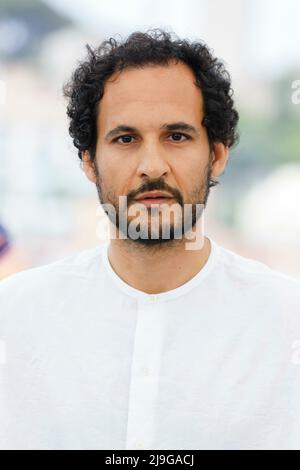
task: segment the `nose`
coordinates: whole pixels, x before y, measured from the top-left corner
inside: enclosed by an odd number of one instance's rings
[[[143,145],[140,150],[139,161],[137,170],[138,176],[142,177],[155,178],[159,178],[165,176],[169,173],[169,166],[163,149],[159,143],[152,142],[148,142]]]

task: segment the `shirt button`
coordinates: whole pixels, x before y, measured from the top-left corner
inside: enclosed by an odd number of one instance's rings
[[[149,371],[148,367],[143,367],[141,371],[144,376],[148,376],[149,375]]]
[[[137,441],[136,444],[136,448],[139,449],[144,449],[144,443],[140,441]]]

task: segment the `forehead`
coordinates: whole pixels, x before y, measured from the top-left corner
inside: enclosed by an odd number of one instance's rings
[[[195,77],[192,70],[184,63],[179,62],[164,66],[158,65],[147,65],[142,68],[136,68],[126,69],[120,73],[116,73],[105,83],[103,96],[100,102],[98,120],[100,127],[104,132],[111,126],[122,124],[134,125],[138,127],[142,125],[157,125],[161,122],[188,121],[196,126],[201,124],[203,113],[203,102],[201,90],[195,84]]]

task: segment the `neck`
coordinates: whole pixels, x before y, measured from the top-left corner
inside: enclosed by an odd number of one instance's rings
[[[111,239],[108,249],[108,256],[111,266],[119,277],[125,282],[131,286],[139,290],[149,294],[156,294],[168,291],[179,287],[190,280],[201,270],[208,260],[211,250],[211,245],[208,237],[203,237],[203,243],[201,248],[196,250],[186,250],[184,240],[177,244],[166,246],[161,246],[157,249],[149,248],[141,245],[137,242],[119,238]]]

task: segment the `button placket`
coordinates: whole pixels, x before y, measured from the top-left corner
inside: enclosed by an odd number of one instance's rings
[[[148,299],[148,302],[140,302],[137,307],[138,311],[132,362],[129,399],[126,449],[132,449],[137,448],[137,442],[142,443],[143,448],[151,448],[152,436],[153,436],[155,420],[155,407],[157,398],[159,383],[158,381],[162,349],[163,329],[163,314],[161,304],[157,304],[153,305],[153,300]]]

